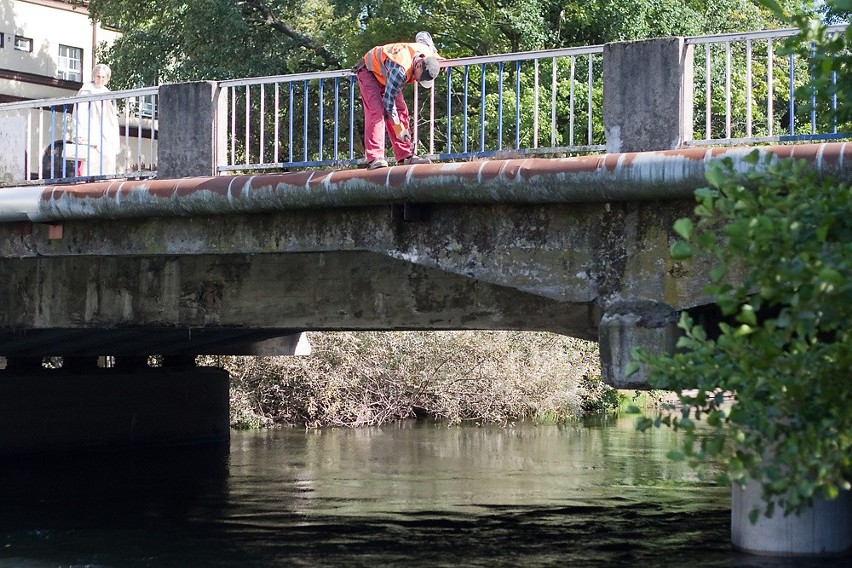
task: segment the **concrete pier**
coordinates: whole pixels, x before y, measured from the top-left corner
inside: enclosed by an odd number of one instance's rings
[[[735,548],[753,554],[771,556],[840,556],[852,554],[852,492],[843,490],[837,500],[830,501],[815,498],[814,505],[797,516],[786,516],[778,509],[770,519],[762,515],[754,525],[750,522],[749,515],[753,508],[763,506],[760,484],[752,482],[744,489],[734,484],[732,494],[731,529],[731,541]]]
[[[106,448],[127,448],[159,445],[225,442],[229,441],[229,379],[226,371],[216,368],[200,367],[188,370],[152,369],[131,373],[108,369],[101,372],[67,373],[57,370],[36,374],[17,374],[11,369],[0,371],[0,455],[73,451]]]

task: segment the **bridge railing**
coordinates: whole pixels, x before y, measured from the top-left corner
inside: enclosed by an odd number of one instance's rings
[[[404,92],[412,118],[412,134],[419,152],[441,160],[490,156],[501,153],[572,153],[604,150],[601,98],[603,46],[586,47],[446,60],[433,89],[409,88]],[[291,167],[349,165],[363,161],[363,118],[360,97],[353,74],[349,70],[222,81],[218,85],[224,90],[228,142],[226,163],[219,165],[218,172],[273,169]]]
[[[443,62],[443,72],[431,90],[408,88],[406,95],[413,119],[413,135],[419,152],[442,161],[501,155],[549,154],[556,155],[603,152],[607,143],[603,109],[604,73],[605,46],[585,47],[454,59]],[[689,87],[692,122],[682,146],[746,144],[826,140],[852,136],[838,130],[838,123],[820,124],[816,114],[816,92],[807,100],[796,100],[796,88],[811,84],[811,61],[777,53],[785,40],[798,32],[789,29],[685,37],[686,52],[694,69]],[[227,162],[218,166],[220,173],[241,170],[317,166],[351,165],[362,162],[362,114],[357,88],[347,70],[331,73],[246,79],[221,83],[228,91],[228,115],[230,150]],[[811,109],[810,121],[801,121],[795,110],[803,107]],[[830,26],[830,33],[842,33],[846,25]],[[835,110],[838,102],[834,98],[828,104]]]
[[[445,76],[430,90],[418,90],[425,94],[426,102],[419,109],[423,124],[418,130],[425,130],[424,138],[428,141],[428,154],[442,160],[492,156],[501,154],[584,153],[601,151],[605,148],[602,101],[604,45],[464,58],[446,61],[443,66]]]
[[[220,97],[224,98],[224,117],[220,116],[219,121],[227,129],[227,146],[224,153],[226,162],[218,164],[217,171],[258,170],[292,167],[342,165],[356,163],[356,138],[355,130],[357,90],[351,70],[321,72],[219,81]]]
[[[0,155],[2,162],[3,184],[42,183],[48,180],[59,183],[129,176],[141,177],[154,175],[157,169],[158,87],[150,87],[99,94],[37,100],[0,104],[0,135],[4,148]],[[118,119],[119,145],[114,168],[110,167],[110,160],[105,160],[96,141],[103,136],[104,122],[92,117],[106,114],[108,106],[112,106]]]
[[[749,144],[849,138],[848,125],[822,124],[815,109],[825,103],[813,89],[808,100],[796,100],[797,88],[811,83],[810,61],[778,54],[780,44],[797,30],[778,30],[663,39],[605,45],[446,60],[433,89],[407,88],[405,94],[413,119],[413,134],[418,152],[442,161],[518,155],[569,155],[586,153],[658,150],[681,146]],[[363,114],[354,75],[348,70],[208,82],[213,94],[192,89],[200,83],[145,88],[98,95],[0,104],[0,156],[3,185],[49,180],[74,181],[81,178],[77,160],[67,157],[76,104],[116,104],[121,111],[122,141],[116,174],[101,171],[90,161],[85,179],[130,175],[164,175],[175,177],[314,167],[345,167],[363,163]],[[212,124],[211,148],[200,148],[197,141],[205,139]],[[650,56],[662,67],[658,77],[652,77]],[[800,121],[796,109],[810,109],[810,121]],[[188,114],[184,98],[200,103]],[[646,131],[659,126],[659,131],[646,139]],[[842,32],[846,26],[833,26],[831,33]],[[836,110],[838,102],[835,98],[827,104]],[[659,108],[649,109],[647,99]]]
[[[796,89],[812,84],[812,62],[792,55],[779,56],[779,49],[787,38],[797,35],[797,28],[696,36],[686,38],[686,44],[694,47],[694,61],[695,73],[693,107],[694,112],[693,139],[686,141],[686,145],[722,145],[827,140],[850,137],[850,132],[840,132],[836,121],[820,123],[817,114],[819,93],[812,89],[807,99],[797,100]],[[837,112],[837,97],[827,97],[825,104],[831,112]],[[845,24],[828,27],[829,34],[843,33],[846,28]],[[809,110],[808,119],[803,121],[796,111],[803,108]]]

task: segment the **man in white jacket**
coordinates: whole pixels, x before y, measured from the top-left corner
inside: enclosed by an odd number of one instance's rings
[[[118,117],[114,102],[110,100],[101,100],[76,104],[73,119],[75,136],[74,142],[79,145],[76,150],[76,156],[66,152],[66,159],[77,159],[79,164],[77,174],[85,176],[112,175],[116,173],[116,158],[120,149]],[[111,70],[106,64],[97,64],[92,71],[92,81],[86,84],[78,91],[78,95],[90,95],[111,92],[106,86],[111,77]]]

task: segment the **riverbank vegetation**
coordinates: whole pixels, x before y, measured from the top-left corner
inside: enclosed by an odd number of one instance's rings
[[[601,382],[596,343],[544,332],[433,332],[347,332],[307,333],[313,350],[310,356],[270,357],[229,357],[207,358],[203,363],[222,365],[232,375],[231,390],[232,427],[243,428],[286,426],[322,427],[327,426],[353,427],[378,425],[399,420],[417,418],[442,421],[448,424],[471,423],[506,423],[523,419],[554,423],[571,421],[586,413],[618,408],[617,392]]]

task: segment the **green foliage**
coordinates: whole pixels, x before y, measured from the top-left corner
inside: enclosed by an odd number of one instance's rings
[[[100,55],[113,69],[112,87],[117,88],[196,80],[210,80],[348,68],[373,45],[412,39],[418,30],[429,30],[443,56],[458,57],[598,44],[613,41],[763,28],[773,24],[768,11],[755,8],[748,0],[632,0],[621,2],[579,2],[563,0],[434,0],[426,3],[418,0],[373,0],[367,3],[350,0],[308,0],[296,3],[285,0],[188,0],[180,3],[167,0],[91,0],[89,7],[92,17],[120,30],[124,34]]]
[[[688,259],[698,250],[716,257],[708,288],[724,317],[717,329],[705,330],[684,313],[678,326],[684,331],[674,356],[655,356],[637,349],[635,362],[647,365],[652,385],[680,392],[680,406],[674,411],[640,421],[640,429],[665,425],[687,432],[682,449],[670,457],[697,465],[720,458],[728,468],[723,480],[745,484],[750,479],[761,483],[767,517],[779,504],[786,514],[800,511],[817,496],[831,500],[852,481],[852,383],[848,380],[852,351],[849,322],[852,318],[852,192],[848,185],[821,178],[802,161],[763,159],[756,150],[748,159],[752,169],[742,174],[735,171],[730,160],[708,170],[709,187],[696,191],[696,219],[680,219],[673,229],[682,239],[670,250],[675,258]],[[849,120],[848,97],[852,84],[848,70],[848,34],[831,37],[813,13],[791,15],[787,5],[771,0],[758,0],[781,20],[794,21],[802,31],[784,48],[803,57],[816,56],[808,78],[818,93],[838,94],[839,109],[821,118],[838,123]],[[849,12],[849,0],[827,0],[828,13]],[[754,510],[751,516],[753,523],[762,511]]]
[[[622,409],[622,394],[617,390],[610,386],[605,384],[600,376],[596,376],[585,375],[581,382],[581,389],[585,393],[582,399],[582,409],[585,414],[595,414],[616,412]]]
[[[722,457],[728,465],[728,479],[743,484],[750,478],[761,483],[769,515],[777,502],[787,512],[797,512],[815,496],[834,498],[840,489],[849,489],[852,472],[852,384],[849,380],[852,347],[852,188],[820,177],[802,161],[759,159],[757,151],[751,155],[752,169],[741,176],[727,160],[707,176],[712,187],[697,193],[697,224],[681,219],[674,229],[695,248],[713,253],[718,260],[709,289],[726,318],[712,337],[684,313],[679,325],[684,332],[674,356],[653,356],[641,351],[638,358],[650,368],[651,385],[681,392],[682,409],[674,415],[643,422],[643,428],[666,423],[687,433],[681,454],[695,463]],[[710,429],[711,435],[699,435],[695,425],[700,418]],[[734,393],[735,403],[728,404],[725,393]],[[740,280],[729,276],[741,272]]]
[[[166,0],[149,0],[142,2],[126,0],[92,0],[89,7],[92,16],[122,31],[122,36],[101,55],[113,69],[112,86],[116,88],[195,80],[210,80],[291,73],[331,68],[344,68],[348,59],[346,38],[352,36],[356,24],[355,17],[333,19],[331,7],[325,0],[308,0],[302,4],[279,0],[192,0],[177,3]]]

